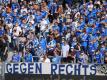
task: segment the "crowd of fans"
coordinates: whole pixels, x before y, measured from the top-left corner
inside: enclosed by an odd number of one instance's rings
[[[45,62],[60,63],[64,62],[65,63],[83,63],[81,64],[88,63],[95,63],[102,64],[107,63],[107,2],[104,0],[91,0],[88,2],[79,3],[73,4],[72,3],[73,0],[42,0],[34,1],[26,0],[28,1],[23,0],[19,2],[16,2],[16,0],[14,0],[9,4],[1,4],[0,7],[0,55],[1,61],[6,61],[9,55],[8,53],[12,50],[13,54],[11,61],[14,62]]]

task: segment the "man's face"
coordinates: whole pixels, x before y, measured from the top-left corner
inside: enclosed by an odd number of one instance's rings
[[[18,23],[16,23],[16,27],[18,27]]]
[[[90,0],[90,4],[94,3]]]
[[[22,21],[25,25],[26,21],[24,18]]]

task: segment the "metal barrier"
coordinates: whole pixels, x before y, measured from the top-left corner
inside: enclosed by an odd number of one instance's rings
[[[39,62],[40,58],[39,56],[33,56],[33,62]],[[48,58],[49,58],[51,62],[53,62],[53,58],[56,58],[53,56],[48,56]],[[60,58],[58,61],[60,64],[62,60],[63,62],[63,57],[62,56],[59,56]]]

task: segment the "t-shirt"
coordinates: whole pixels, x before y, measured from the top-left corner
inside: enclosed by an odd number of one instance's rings
[[[25,56],[25,62],[32,62],[32,58],[33,58],[32,54],[30,52],[28,55],[28,52]]]
[[[18,36],[20,35],[18,34],[22,31],[20,27],[15,27],[14,29],[17,31],[13,33],[13,35]]]
[[[37,15],[36,13],[35,18],[35,22],[39,23],[41,21],[42,17],[42,15]]]
[[[27,13],[27,8],[23,8],[25,9],[21,9],[21,14],[23,14],[23,12]]]
[[[20,55],[18,54],[14,54],[12,57],[12,62],[20,62]]]
[[[46,39],[42,38],[40,41],[40,45],[42,49],[43,48],[45,51],[46,49],[46,43],[47,45]]]
[[[97,62],[98,63],[100,64],[101,62],[101,53],[97,53],[99,54],[96,54],[96,57],[95,55]]]
[[[50,50],[54,49],[56,45],[56,41],[55,40],[51,40],[48,44],[48,46],[49,46],[53,47],[48,49]]]
[[[82,46],[86,47],[87,45],[87,39],[88,35],[87,34],[83,34],[81,38],[82,38]]]
[[[63,45],[62,48],[62,55],[63,57],[67,57],[69,49],[70,49],[70,46],[68,45]]]
[[[44,19],[43,19],[40,24],[41,25],[40,30],[43,31],[46,29],[46,25],[48,25],[46,20]]]
[[[0,29],[0,37],[3,36],[3,35],[5,31]]]
[[[48,58],[46,58],[44,62],[46,63],[50,63],[50,59]]]

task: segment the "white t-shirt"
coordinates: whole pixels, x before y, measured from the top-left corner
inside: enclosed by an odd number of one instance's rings
[[[29,12],[27,10],[27,8],[23,8],[22,10],[21,8],[21,14],[23,14],[23,12],[27,12],[25,13]]]
[[[62,55],[63,57],[67,57],[70,47],[67,43],[66,45],[63,45],[62,48]]]
[[[46,63],[50,63],[50,59],[49,58],[45,59],[44,63],[45,62]]]
[[[46,20],[44,19],[43,19],[40,24],[41,25],[40,30],[43,31],[44,31],[46,27],[48,24]]]
[[[20,27],[17,27],[16,30],[17,34],[18,33],[22,31]]]
[[[14,33],[15,36],[19,36],[19,33],[23,31],[21,29],[18,25],[18,27],[13,28],[17,31],[15,32]]]
[[[29,23],[31,20],[32,22],[35,18],[35,16],[34,15],[30,15],[30,17],[29,15],[27,19]]]
[[[13,24],[11,23],[9,24],[6,25],[10,28],[10,33],[12,33]]]

